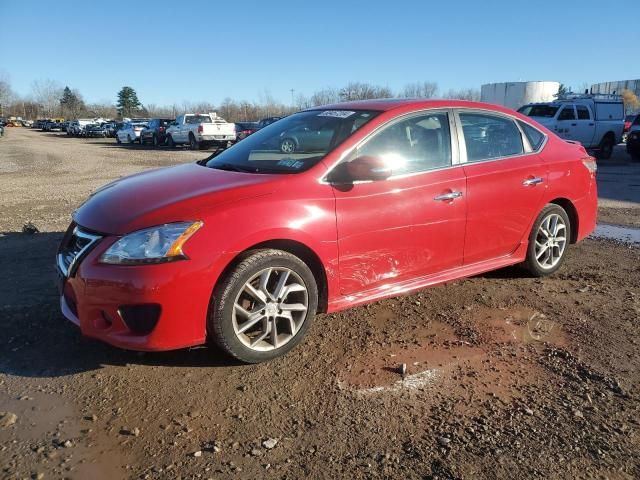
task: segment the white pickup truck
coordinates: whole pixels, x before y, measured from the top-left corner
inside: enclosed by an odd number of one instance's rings
[[[615,145],[621,141],[624,127],[624,105],[621,97],[616,95],[592,94],[566,94],[552,102],[544,103],[533,103],[524,106],[517,110],[523,114],[531,117],[564,139],[579,142],[586,148],[595,151],[597,158],[602,159],[607,159],[611,157]]]
[[[211,145],[227,146],[236,139],[235,124],[227,122],[215,113],[201,114],[185,114],[177,117],[175,121],[169,127],[166,132],[167,138],[167,144],[171,147],[180,144],[189,144],[192,150],[196,150],[201,148],[205,148]]]

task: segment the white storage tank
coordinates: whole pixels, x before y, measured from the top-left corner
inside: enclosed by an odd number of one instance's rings
[[[554,100],[560,86],[560,82],[550,81],[530,81],[526,82],[514,82],[494,83],[482,85],[481,90],[481,101],[501,105],[516,110],[522,106],[529,103],[544,102],[549,102]]]

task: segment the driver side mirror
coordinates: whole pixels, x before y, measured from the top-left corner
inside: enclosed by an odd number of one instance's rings
[[[343,163],[337,166],[331,173],[328,180],[333,183],[349,183],[357,181],[378,181],[385,180],[392,176],[393,172],[393,168],[380,156],[366,155],[362,155],[348,162]]]

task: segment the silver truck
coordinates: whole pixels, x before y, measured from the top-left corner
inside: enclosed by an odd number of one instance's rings
[[[527,104],[517,110],[521,113],[531,117],[564,139],[579,142],[587,149],[594,150],[598,159],[607,159],[611,157],[615,145],[621,141],[624,128],[624,105],[621,97],[617,95],[601,94],[570,94],[560,96],[553,102]]]
[[[214,145],[225,147],[236,140],[235,124],[227,122],[215,113],[202,114],[198,113],[196,114],[185,114],[177,117],[167,130],[167,144],[171,147],[181,144],[189,144],[192,150],[196,150]]]

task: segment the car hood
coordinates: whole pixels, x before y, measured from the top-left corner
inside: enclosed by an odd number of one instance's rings
[[[73,218],[77,224],[87,229],[101,233],[119,235],[155,225],[180,221],[201,219],[206,210],[223,204],[248,198],[271,194],[280,176],[225,171],[209,168],[194,163],[148,171],[120,179],[104,186],[91,195],[74,213]]]

